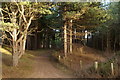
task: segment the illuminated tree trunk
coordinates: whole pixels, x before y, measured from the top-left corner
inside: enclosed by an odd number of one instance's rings
[[[18,64],[18,50],[17,39],[17,35],[16,34],[17,30],[15,29],[14,28],[13,35],[13,66],[17,66]]]
[[[74,41],[76,44],[76,37],[77,39],[76,34],[76,28],[74,31]]]
[[[18,53],[19,55],[18,51],[17,38],[17,29],[15,27],[13,31],[12,33],[13,37],[12,35],[13,45],[13,56],[12,54],[13,60],[13,66],[17,66],[18,64]],[[16,26],[16,14],[18,13],[13,12],[13,14],[11,20],[11,21],[14,25],[15,26]]]
[[[70,52],[71,54],[73,50],[72,49],[72,20],[70,20]]]
[[[18,58],[19,57],[20,59],[23,54],[23,40],[20,41],[19,49],[20,47],[19,52]]]
[[[65,21],[64,28],[64,52],[66,58],[67,56],[67,23]]]
[[[28,23],[26,23],[26,28],[24,32],[23,45],[23,53],[22,54],[26,53],[25,52],[26,43],[28,31],[30,25],[33,18],[33,17],[32,15],[28,21]]]
[[[23,49],[22,54],[26,53],[25,52],[25,48],[26,44],[27,34],[26,34],[23,40]]]

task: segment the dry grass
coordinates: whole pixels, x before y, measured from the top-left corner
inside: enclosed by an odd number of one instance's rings
[[[103,54],[103,52],[97,50],[86,46],[79,45],[77,44],[78,45],[74,44],[73,47],[73,54],[78,55],[76,56],[81,56],[81,57],[90,59],[95,61],[95,60],[104,62],[106,59]],[[82,47],[82,53],[80,50]]]
[[[33,72],[34,58],[35,56],[31,54],[30,55],[28,50],[25,55],[19,60],[19,65],[16,67],[12,67],[12,55],[10,55],[5,52],[2,54],[2,77],[5,78],[24,78],[28,75],[31,74],[32,70]],[[31,53],[33,53],[32,51]]]
[[[78,77],[87,78],[99,78],[112,76],[111,75],[110,67],[111,69],[110,63],[108,58],[107,59],[103,52],[99,51],[95,49],[90,48],[86,46],[76,45],[73,46],[74,50],[73,48],[73,52],[72,54],[68,53],[67,57],[65,59],[62,53],[61,52],[57,52],[52,56],[55,56],[55,58],[59,59],[59,55],[61,56],[61,59],[59,60],[61,64],[62,63],[63,64],[74,71],[75,71],[75,72]],[[100,70],[99,74],[96,74],[94,65],[96,60],[97,62],[98,60],[99,66],[100,67],[102,68],[99,68],[99,72]],[[83,47],[83,51],[81,54],[80,48]],[[81,70],[80,61],[82,61],[82,68]],[[117,71],[116,69],[117,69],[115,64],[114,68],[115,67],[115,71]],[[106,56],[108,57],[112,56],[110,55]],[[101,63],[102,65],[102,66],[100,65]],[[92,72],[91,70],[92,67]]]
[[[13,54],[9,51],[3,48],[0,48],[0,52],[4,54],[11,55]]]
[[[12,55],[9,55],[12,53],[8,52],[11,50],[7,47],[3,48],[2,49],[2,77],[5,78],[25,78],[29,75],[31,75],[34,69],[33,70],[35,62],[36,61],[35,58],[41,55],[44,55],[45,52],[48,52],[49,55],[49,50],[44,51],[46,50],[26,50],[25,54],[23,55],[19,61],[19,63],[17,67],[13,67],[12,64]]]

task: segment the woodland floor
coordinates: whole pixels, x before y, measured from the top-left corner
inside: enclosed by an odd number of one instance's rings
[[[51,60],[51,53],[54,51],[50,50],[39,50],[37,51],[26,51],[26,53],[21,59],[19,63],[18,67],[12,67],[11,62],[12,64],[11,55],[5,54],[2,54],[2,77],[5,78],[75,78],[75,76],[70,72],[66,70],[66,72],[62,70],[62,68],[66,69],[62,66],[57,67],[56,64],[59,64],[53,60]],[[5,51],[3,52],[5,53]]]
[[[34,70],[32,74],[26,77],[31,78],[72,78],[76,77],[72,75],[73,74],[65,73],[53,65],[54,64],[56,63],[54,62],[51,60],[50,61],[51,53],[53,51],[47,50],[45,51],[41,54],[41,55],[36,57],[35,59]]]
[[[99,75],[91,74],[91,72],[90,71],[90,76],[88,73],[81,71],[80,64],[80,62],[78,61],[82,60],[84,62],[82,70],[87,70],[93,66],[95,60],[98,60],[100,62],[106,62],[106,58],[100,55],[102,53],[100,52],[88,47],[84,47],[85,51],[83,55],[76,54],[80,52],[79,51],[74,54],[69,55],[67,59],[61,58],[61,60],[59,61],[55,58],[55,55],[52,55],[52,53],[55,53],[56,55],[60,55],[59,53],[57,54],[55,52],[57,51],[44,49],[42,50],[35,50],[29,51],[31,50],[26,51],[26,54],[20,59],[18,67],[12,67],[12,57],[10,53],[9,52],[2,49],[0,49],[4,54],[2,54],[2,74],[3,78],[70,78],[85,77],[102,77]],[[108,67],[106,69],[110,67],[109,63],[108,62]],[[110,54],[109,57],[111,57]],[[108,71],[110,71],[109,68]],[[87,73],[87,76],[86,75]]]

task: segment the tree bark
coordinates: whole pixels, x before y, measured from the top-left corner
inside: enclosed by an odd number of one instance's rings
[[[102,52],[104,49],[104,42],[103,44],[104,40],[104,35],[102,33]]]
[[[21,58],[24,52],[23,51],[23,40],[21,40],[20,43],[20,47],[19,56],[18,54],[19,60]]]
[[[26,44],[27,34],[25,34],[23,41],[23,53],[22,54],[26,53],[25,52],[25,50]]]
[[[17,38],[17,34],[16,36],[17,31],[18,30],[14,29],[13,34],[13,57],[12,55],[13,59],[13,66],[17,66],[18,64],[18,49],[17,40],[16,42]]]
[[[70,52],[71,54],[73,50],[72,49],[72,20],[70,20]]]
[[[17,49],[13,49],[14,50],[13,53],[13,57],[12,55],[13,59],[13,66],[17,66],[18,64],[18,59],[19,61]],[[13,48],[16,48],[16,45],[12,45],[15,47]]]
[[[74,41],[76,44],[76,40],[77,36],[76,38],[76,32],[77,32],[75,28],[74,33]]]
[[[17,29],[15,27],[12,33],[13,37],[12,35],[13,43],[13,56],[12,54],[13,60],[13,66],[17,66],[18,64],[18,58],[19,60],[18,55],[18,47],[17,43],[18,45],[17,40]],[[16,26],[16,17],[17,13],[13,12],[12,19],[11,17],[11,22],[15,24],[13,25]]]
[[[116,45],[117,39],[115,35],[114,47],[114,51],[116,51]]]
[[[67,23],[65,21],[64,28],[64,52],[66,58],[67,56]]]
[[[107,35],[107,43],[106,52],[109,53],[111,48],[110,41],[110,35],[108,30]]]
[[[38,44],[37,41],[37,32],[35,32],[35,48],[36,50],[38,45],[36,44]]]

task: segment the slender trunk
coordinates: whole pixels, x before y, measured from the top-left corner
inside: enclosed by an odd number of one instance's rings
[[[18,57],[21,58],[24,52],[23,51],[23,40],[21,40],[20,43],[20,52]]]
[[[104,41],[104,36],[102,34],[102,52],[104,49],[104,44],[103,41],[104,43],[103,39]]]
[[[117,39],[115,35],[114,47],[114,51],[116,51],[116,45]]]
[[[92,40],[90,41],[92,41],[92,45],[91,45],[94,49],[94,41],[93,32],[92,34],[92,38],[91,36]]]
[[[118,47],[119,47],[118,50],[120,50],[120,34],[119,36],[118,40],[119,38],[118,43],[119,44]]]
[[[33,18],[33,16],[31,16],[26,26],[26,28],[24,32],[25,32],[24,38],[23,41],[23,55],[25,52],[26,43],[27,37],[27,33],[30,25]]]
[[[109,53],[111,48],[110,47],[110,39],[109,30],[107,33],[107,45],[106,52]]]
[[[35,48],[36,50],[38,45],[36,44],[38,44],[37,41],[37,31],[35,34]]]
[[[25,52],[25,49],[26,45],[27,33],[24,37],[23,42],[23,53],[22,54],[26,53]]]
[[[86,45],[88,45],[89,42],[89,38],[88,38],[89,36],[88,36],[88,33],[87,33],[86,37],[87,36]],[[88,31],[87,31],[88,32]]]
[[[76,42],[76,30],[75,28],[74,35],[74,39],[75,37],[74,42]]]
[[[64,28],[64,52],[66,58],[67,56],[67,25],[65,21]]]
[[[93,45],[96,50],[96,41],[97,43],[96,39],[96,35],[94,35],[93,40],[93,42],[94,40]]]
[[[72,20],[70,20],[70,53],[72,53]]]

